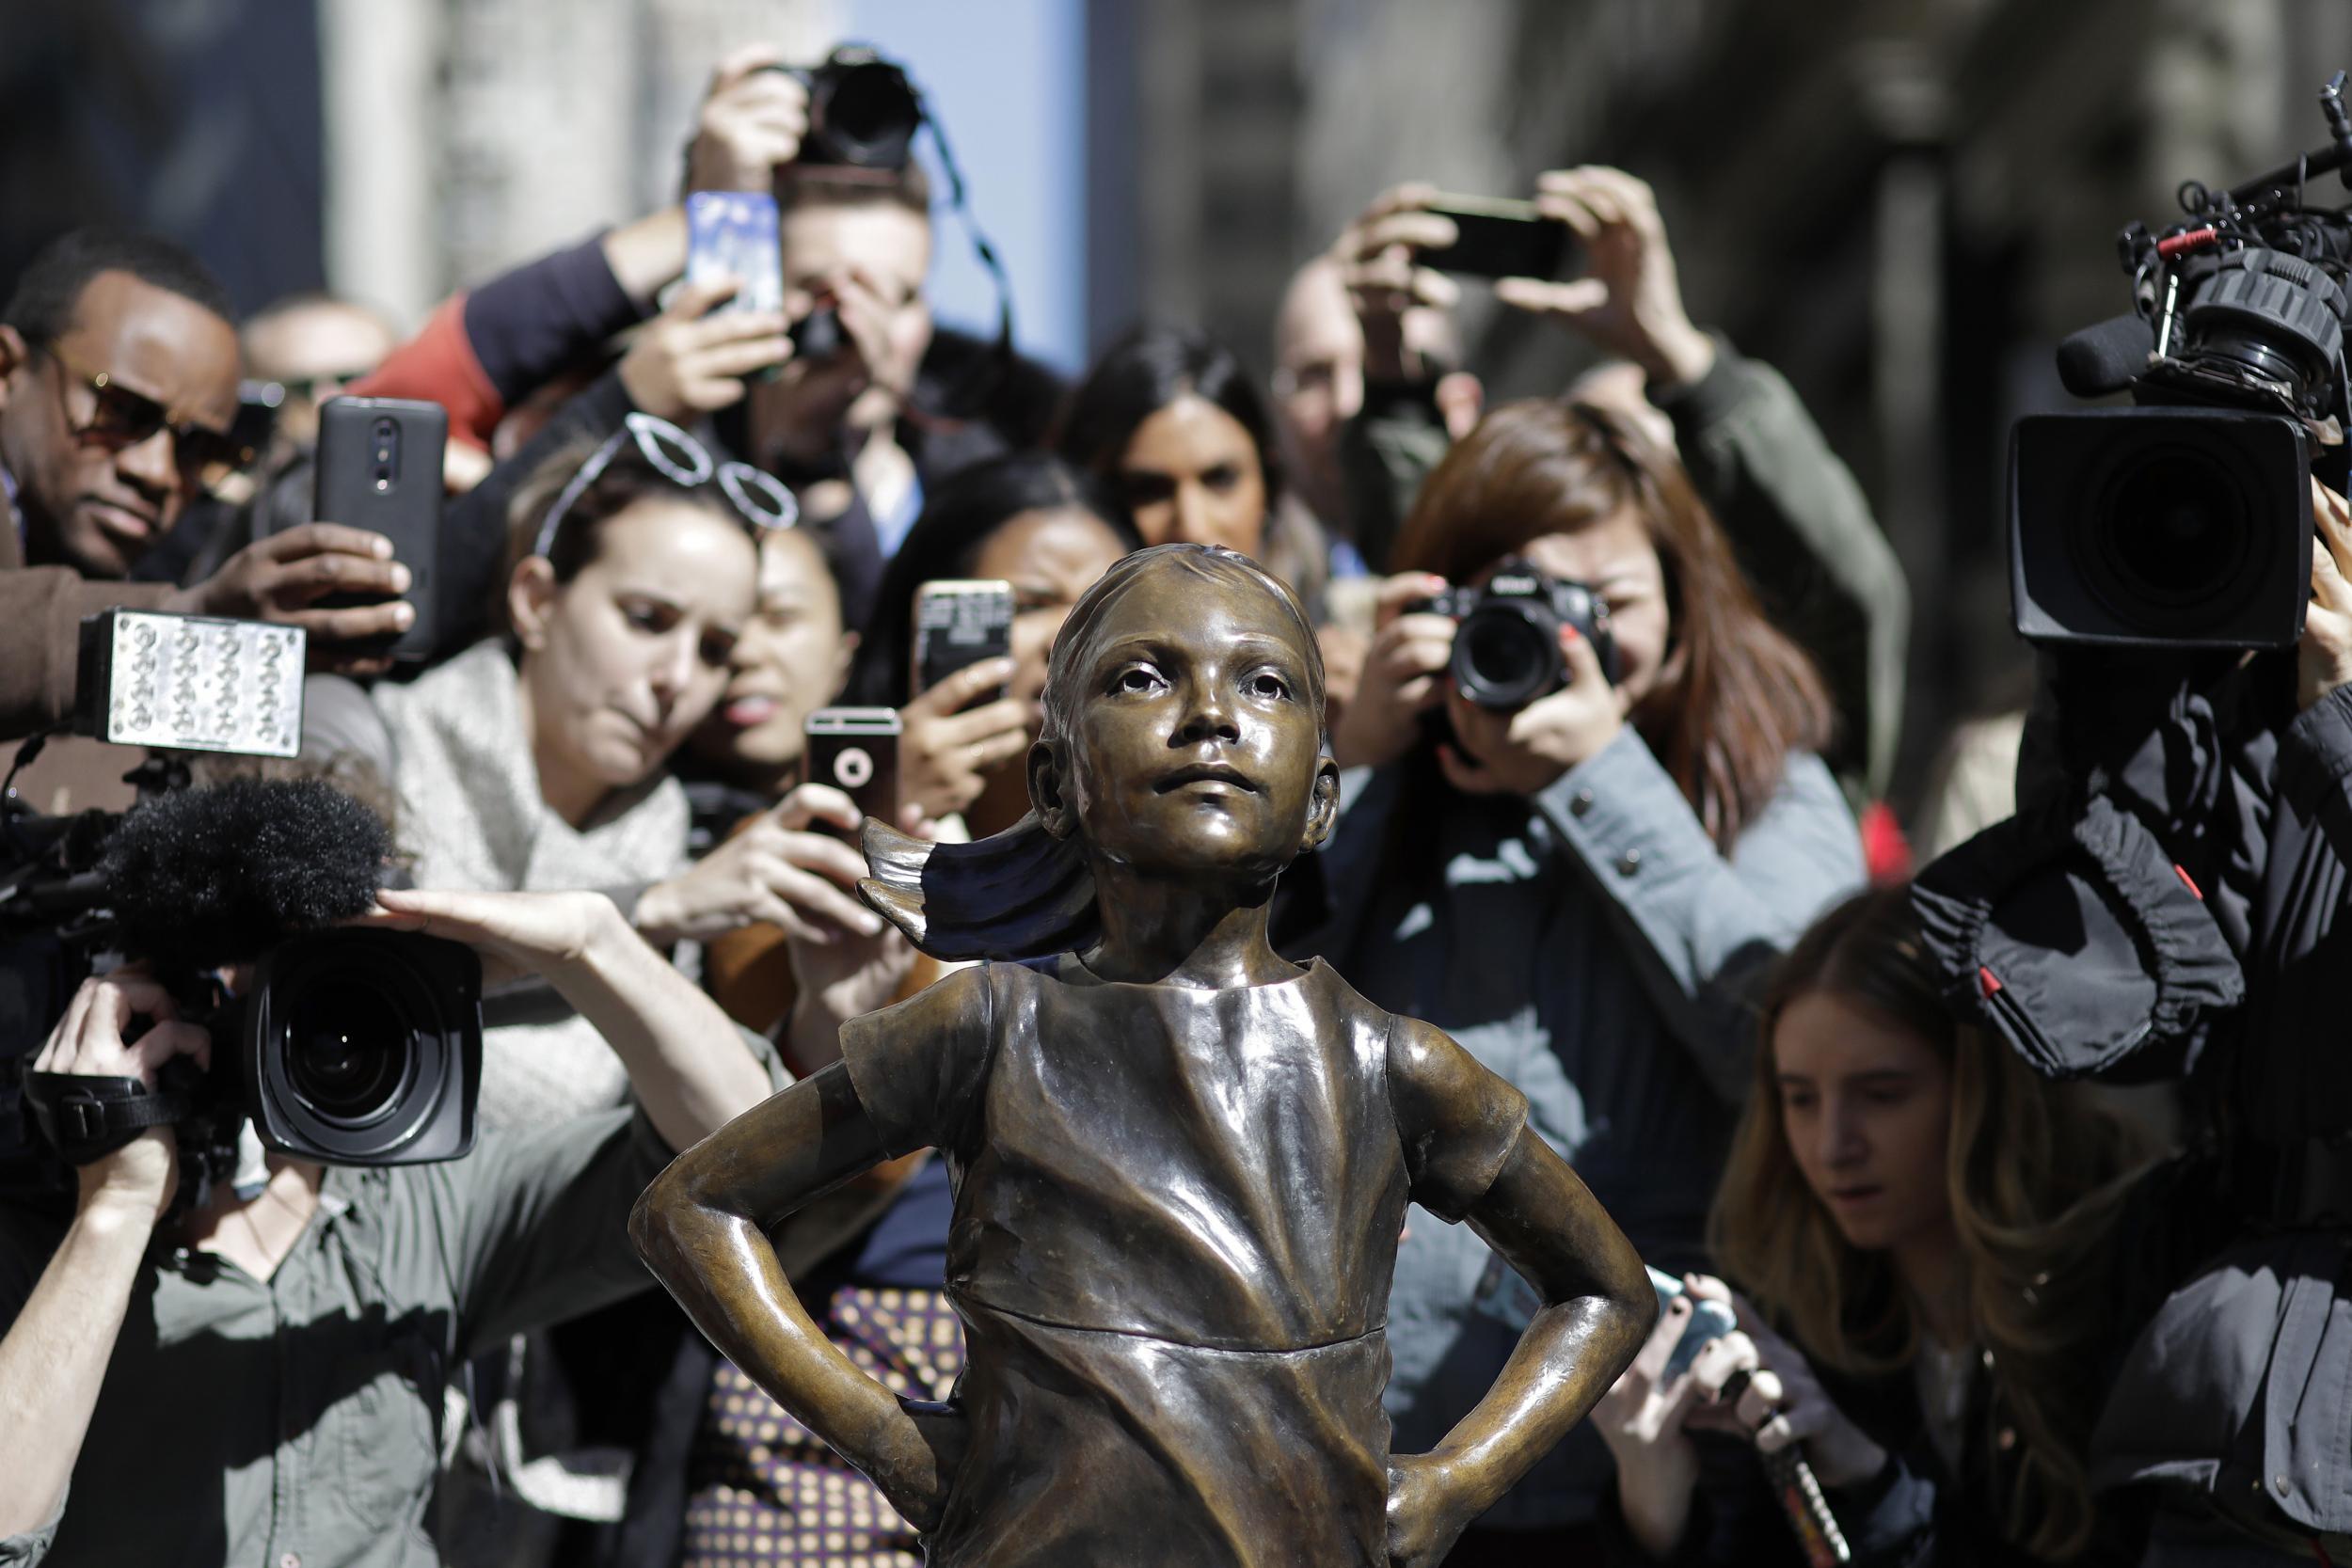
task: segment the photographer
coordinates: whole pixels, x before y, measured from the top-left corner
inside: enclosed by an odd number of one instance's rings
[[[0,314],[0,491],[8,496],[8,523],[0,534],[0,739],[14,739],[59,721],[72,706],[79,618],[111,606],[282,621],[304,626],[331,663],[337,642],[358,642],[403,630],[413,611],[397,598],[408,580],[378,536],[323,524],[300,528],[235,555],[204,580],[187,589],[120,581],[203,490],[249,460],[229,436],[237,407],[238,349],[226,295],[198,261],[167,241],[133,234],[80,230],[50,245],[28,266]],[[315,608],[324,595],[345,593],[381,596],[385,602],[334,610]],[[67,747],[43,759],[54,771]]]
[[[1650,1259],[1695,1267],[1724,1144],[1751,1073],[1742,990],[1823,905],[1862,879],[1854,822],[1815,750],[1827,731],[1827,704],[1804,655],[1767,624],[1743,585],[1727,544],[1671,458],[1616,415],[1551,402],[1498,408],[1433,471],[1397,544],[1400,567],[1357,695],[1333,729],[1333,752],[1350,772],[1333,841],[1301,876],[1289,951],[1324,954],[1374,1000],[1430,1019],[1530,1097],[1532,1124],[1565,1154]],[[1415,1222],[1400,1252],[1391,1308],[1391,1404],[1401,1447],[1443,1433],[1502,1365],[1517,1335],[1478,1298],[1483,1245],[1454,1227]],[[1508,711],[1477,705],[1464,694],[1454,620],[1416,604],[1455,584],[1490,585],[1514,556],[1560,584],[1582,582],[1606,609],[1528,641],[1557,658],[1549,687]],[[1473,1533],[1499,1562],[1587,1544],[1607,1469],[1597,1442],[1574,1434]],[[1598,644],[1604,630],[1618,664],[1613,680]]]
[[[797,325],[826,315],[837,325],[825,353],[801,353],[773,379],[755,386],[739,417],[721,423],[726,443],[794,487],[809,520],[827,531],[850,625],[863,626],[872,612],[882,571],[922,510],[927,490],[969,462],[1003,450],[1008,442],[983,420],[930,420],[920,409],[944,395],[930,362],[935,328],[924,287],[932,250],[930,179],[910,154],[895,167],[846,167],[812,155],[805,142],[809,89],[765,48],[753,46],[728,56],[715,73],[687,160],[693,188],[772,191],[782,210],[781,244],[787,315]]]
[[[170,1131],[153,1129],[84,1169],[71,1224],[11,1207],[0,1211],[0,1562],[423,1564],[437,1560],[421,1527],[438,1462],[442,1385],[449,1370],[513,1332],[555,1322],[644,1287],[624,1229],[632,1198],[669,1159],[773,1090],[783,1075],[753,1058],[723,1014],[628,929],[608,900],[594,895],[517,895],[384,893],[382,925],[471,942],[494,964],[538,973],[601,1032],[627,1070],[642,1106],[513,1136],[492,1133],[459,1162],[359,1171],[276,1159],[256,1196],[223,1190],[174,1226],[160,1226],[179,1178]],[[206,1064],[215,1047],[152,983],[131,970],[87,981],[41,1053],[44,1069],[152,1079],[175,1054]]]
[[[1677,1376],[1662,1371],[1693,1320],[1689,1294],[1670,1304],[1651,1339],[1593,1417],[1617,1465],[1612,1561],[1798,1565],[1804,1559],[1746,1444],[1770,1452],[1801,1443],[1858,1563],[1984,1568],[2056,1560],[2118,1564],[2137,1561],[2138,1510],[2091,1497],[2087,1447],[2116,1345],[2112,1309],[2122,1206],[2148,1151],[2133,1128],[2081,1087],[2048,1084],[1995,1037],[1954,1022],[1910,914],[1906,887],[1861,894],[1819,920],[1781,961],[1762,1000],[1756,1073],[1709,1225],[1712,1252],[1744,1295],[1705,1276],[1685,1282],[1694,1295],[1734,1306],[1741,1329],[1709,1342]]]
[[[1650,418],[1672,433],[1674,450],[1735,548],[1740,568],[1768,613],[1810,654],[1828,685],[1838,724],[1826,756],[1856,803],[1883,796],[1894,764],[1902,701],[1908,621],[1908,587],[1862,493],[1781,375],[1691,323],[1653,192],[1633,175],[1589,166],[1538,176],[1535,207],[1576,235],[1586,272],[1570,282],[1506,277],[1494,286],[1503,306],[1558,322],[1637,371]],[[1363,413],[1342,427],[1341,449],[1353,534],[1374,572],[1393,572],[1390,546],[1425,474],[1446,449],[1460,401],[1422,353],[1431,336],[1419,319],[1454,302],[1457,285],[1417,261],[1417,252],[1454,242],[1453,223],[1426,210],[1435,191],[1406,184],[1378,198],[1335,243],[1331,253],[1357,306],[1366,348]],[[1613,404],[1613,378],[1572,394]]]
[[[1973,1000],[1977,1021],[2045,1072],[2186,1079],[2201,1134],[2169,1196],[2137,1221],[2139,1268],[2112,1317],[2131,1343],[2090,1445],[2092,1483],[2103,1490],[2143,1485],[2158,1495],[2149,1562],[2227,1563],[2331,1554],[2352,1543],[2352,1432],[2322,1393],[2352,1378],[2346,1134],[2352,1117],[2342,1047],[2340,978],[2352,956],[2344,894],[2352,834],[2352,524],[2343,498],[2308,479],[2312,533],[2308,604],[2294,649],[2052,647],[2044,652],[2019,771],[2019,813],[1922,869],[1914,903],[1952,996]],[[2053,917],[2086,922],[2047,985],[2029,978]],[[2003,977],[1996,994],[1959,979],[1982,974]]]

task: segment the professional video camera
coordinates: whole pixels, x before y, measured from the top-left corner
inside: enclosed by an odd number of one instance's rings
[[[2352,121],[2340,71],[2319,94],[2331,141],[2285,166],[2225,191],[2187,182],[2178,191],[2185,219],[2156,235],[2136,221],[2118,237],[2122,265],[2134,281],[2135,311],[2070,336],[2057,354],[2062,383],[2078,397],[2129,390],[2136,405],[2027,418],[2013,430],[2010,467],[2012,609],[2019,634],[2041,643],[2253,648],[2290,646],[2300,636],[2311,569],[2310,478],[2344,490],[2348,471],[2344,336],[2352,304],[2352,212],[2307,203],[2307,181],[2333,171],[2352,189]]]
[[[166,751],[127,773],[141,798],[130,811],[50,818],[0,800],[0,1055],[12,1059],[0,1109],[0,1187],[22,1193],[58,1189],[55,1166],[25,1134],[25,1112],[69,1163],[87,1163],[154,1125],[175,1125],[186,1171],[183,1202],[234,1170],[240,1130],[248,1118],[264,1148],[324,1163],[373,1166],[455,1158],[471,1148],[481,1072],[480,964],[465,945],[406,933],[335,927],[372,906],[390,851],[389,830],[374,813],[322,780],[239,780],[190,789],[186,762]],[[81,729],[177,749],[291,756],[299,741],[302,633],[285,627],[112,610],[85,623]],[[107,966],[108,956],[146,960],[185,1018],[205,1025],[215,1042],[210,1071],[176,1061],[158,1084],[29,1071],[33,1054],[84,977]],[[216,972],[250,962],[251,977],[232,993]]]

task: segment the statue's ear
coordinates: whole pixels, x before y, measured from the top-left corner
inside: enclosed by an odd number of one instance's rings
[[[1058,841],[1066,840],[1076,831],[1076,815],[1067,797],[1062,763],[1065,742],[1051,742],[1041,739],[1032,744],[1027,756],[1027,777],[1032,806],[1047,834]]]
[[[1340,803],[1339,772],[1334,759],[1327,753],[1319,757],[1303,847],[1303,851],[1312,851],[1327,841],[1335,824]]]

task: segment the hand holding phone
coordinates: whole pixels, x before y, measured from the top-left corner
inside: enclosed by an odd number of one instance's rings
[[[1488,278],[1523,277],[1549,280],[1572,277],[1580,257],[1575,235],[1566,224],[1544,214],[1534,201],[1439,193],[1427,199],[1424,210],[1452,223],[1456,236],[1451,245],[1422,247],[1418,255],[1422,264],[1451,274]]]
[[[1714,341],[1695,326],[1687,311],[1655,194],[1647,184],[1622,169],[1586,166],[1539,175],[1535,209],[1573,233],[1582,255],[1582,276],[1564,283],[1526,275],[1498,282],[1495,296],[1507,306],[1559,320],[1606,352],[1633,362],[1657,386],[1680,386],[1697,382],[1714,363]]]
[[[1657,1381],[1667,1385],[1687,1370],[1706,1345],[1738,1329],[1733,1308],[1713,1299],[1692,1298],[1691,1321],[1665,1363]],[[1681,1280],[1652,1266],[1647,1271],[1661,1312],[1677,1298],[1685,1294],[1686,1288]]]
[[[409,400],[337,397],[321,405],[312,515],[344,527],[366,530],[390,541],[393,560],[406,571],[412,619],[405,629],[373,650],[397,662],[420,662],[431,657],[435,642],[434,597],[444,493],[442,471],[448,422],[446,411],[437,404]],[[381,603],[380,593],[357,592],[326,595],[316,602],[321,610],[343,610]]]
[[[1011,583],[1001,579],[934,579],[919,586],[914,600],[912,660],[914,695],[920,695],[960,670],[980,662],[1009,657],[1016,597]],[[993,701],[1006,694],[1001,684],[978,695],[975,702]]]
[[[773,196],[764,191],[698,191],[687,197],[688,248],[684,280],[691,285],[708,285],[731,278],[739,287],[733,296],[715,309],[722,313],[781,313],[784,308],[785,293],[782,266],[779,208]]]
[[[899,816],[898,742],[902,725],[896,710],[879,707],[826,707],[811,713],[805,722],[804,781],[827,784],[843,792],[864,816],[896,826]],[[813,823],[815,831],[833,831],[826,824]]]

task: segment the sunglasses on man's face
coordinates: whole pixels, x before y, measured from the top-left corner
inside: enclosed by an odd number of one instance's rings
[[[160,431],[170,431],[175,465],[183,484],[208,490],[252,461],[255,450],[233,436],[186,420],[174,420],[169,410],[153,399],[120,385],[105,372],[91,372],[71,362],[52,345],[47,351],[60,370],[62,385],[79,385],[90,394],[91,413],[80,419],[66,405],[69,427],[75,436],[116,452],[145,442]]]

